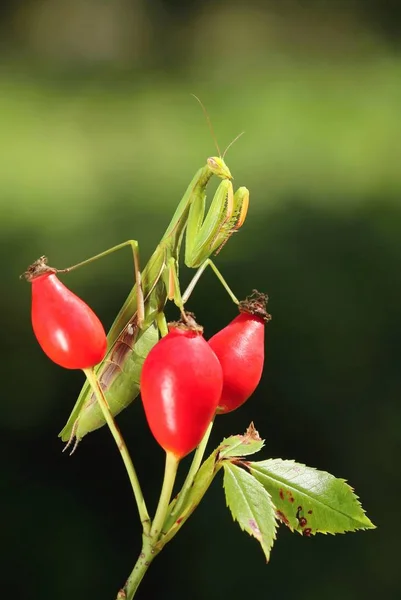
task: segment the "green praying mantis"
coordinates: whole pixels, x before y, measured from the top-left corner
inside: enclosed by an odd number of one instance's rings
[[[190,183],[173,216],[161,240],[144,268],[140,269],[138,241],[132,240],[126,241],[95,256],[59,272],[67,272],[127,246],[131,247],[134,259],[135,283],[112,325],[108,335],[108,350],[105,358],[94,370],[107,401],[111,413],[114,417],[130,404],[138,395],[141,369],[146,356],[159,339],[159,333],[164,336],[168,331],[163,309],[168,299],[173,301],[185,316],[184,306],[201,275],[207,267],[211,267],[235,303],[238,301],[210,257],[218,253],[228,240],[244,224],[249,204],[249,190],[241,186],[234,194],[231,172],[221,155],[208,158],[205,166],[199,169]],[[83,436],[105,425],[105,419],[90,385],[86,381],[65,426],[59,434],[62,440],[68,442],[66,448],[75,441],[72,453]],[[185,232],[185,266],[197,270],[185,293],[181,294],[178,274],[181,248]],[[219,177],[221,181],[206,214],[206,187],[213,176]]]

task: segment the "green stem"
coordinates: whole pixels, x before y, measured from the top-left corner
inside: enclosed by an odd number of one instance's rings
[[[161,493],[155,516],[150,531],[150,536],[153,542],[156,543],[160,535],[166,517],[173,488],[179,463],[179,459],[173,454],[167,451],[166,454],[165,470],[163,484]]]
[[[179,515],[188,493],[192,486],[195,477],[201,465],[206,448],[211,432],[213,426],[213,422],[212,420],[205,434],[195,452],[192,463],[177,500],[172,509],[164,524],[163,530],[167,531],[173,523],[177,515]]]
[[[123,589],[119,591],[116,600],[132,600],[148,568],[153,560],[161,550],[155,547],[160,535],[168,508],[173,488],[178,467],[179,461],[172,453],[166,452],[165,472],[161,494],[151,529],[148,535],[144,534],[142,549],[137,561],[130,575],[127,580]]]
[[[135,565],[124,586],[118,593],[116,600],[132,600],[139,586],[151,563],[158,553],[152,547],[149,538],[144,537],[142,550]]]
[[[150,525],[150,518],[135,469],[123,437],[110,411],[108,404],[93,368],[83,370],[93,390],[108,426],[113,436],[119,450],[127,472],[132,488],[137,505],[140,518],[143,528],[145,534],[149,533]]]

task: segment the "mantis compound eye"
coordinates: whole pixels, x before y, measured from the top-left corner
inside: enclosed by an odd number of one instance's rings
[[[219,166],[215,158],[211,157],[210,156],[207,160],[207,162],[211,169],[216,170],[218,170]]]
[[[222,158],[218,157],[210,157],[206,160],[209,167],[215,175],[224,179],[229,179],[229,180],[233,179],[230,171],[228,167]]]

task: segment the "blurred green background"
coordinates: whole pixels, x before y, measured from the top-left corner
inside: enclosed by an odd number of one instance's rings
[[[0,12],[0,218],[2,254],[2,318],[1,498],[2,596],[27,599],[113,599],[133,565],[140,548],[140,532],[127,479],[111,437],[105,428],[87,437],[72,458],[63,453],[57,435],[67,419],[84,377],[51,364],[38,347],[30,327],[30,288],[17,277],[38,255],[47,254],[53,266],[66,267],[129,238],[139,239],[143,263],[157,244],[193,174],[216,151],[201,110],[189,93],[198,94],[209,111],[220,146],[225,147],[242,129],[246,132],[226,156],[237,185],[246,185],[252,193],[248,220],[216,260],[240,299],[255,287],[269,294],[273,319],[266,329],[266,370],[257,394],[237,412],[217,419],[210,447],[230,433],[242,433],[252,419],[267,445],[260,457],[292,458],[343,477],[354,486],[377,530],[344,535],[303,538],[281,527],[269,566],[256,542],[240,531],[227,512],[219,476],[190,522],[150,568],[137,598],[215,599],[248,597],[344,600],[400,596],[399,514],[401,427],[400,390],[401,295],[400,276],[401,242],[401,103],[400,6],[399,2],[294,0],[197,2],[129,0],[101,0],[6,1]],[[98,312],[108,328],[133,283],[129,251],[66,275],[63,280]],[[149,504],[154,510],[163,471],[163,454],[149,434],[139,400],[118,419],[134,457]],[[234,317],[237,311],[211,273],[205,273],[189,304],[210,335]],[[168,317],[178,314],[170,305]],[[184,283],[191,276],[182,270]]]

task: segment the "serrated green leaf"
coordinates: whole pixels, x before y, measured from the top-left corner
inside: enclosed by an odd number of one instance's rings
[[[244,435],[236,435],[225,439],[211,454],[204,462],[197,473],[189,490],[182,498],[182,503],[179,508],[179,513],[176,513],[175,508],[179,497],[172,500],[169,506],[168,515],[163,526],[164,535],[159,542],[160,547],[164,546],[178,531],[197,507],[211,484],[216,474],[227,458],[240,457],[255,453],[263,447],[264,442],[260,437],[252,422],[246,431]]]
[[[276,532],[277,524],[275,516],[275,509],[270,495],[262,485],[249,473],[244,469],[228,461],[223,462],[224,472],[224,484],[227,506],[229,507],[234,520],[238,521],[240,527],[258,540],[261,545],[267,561],[269,561],[270,551],[276,538]]]
[[[251,472],[254,476],[271,495],[276,508],[276,516],[291,529],[308,536],[319,532],[335,534],[375,527],[366,515],[352,489],[344,479],[338,479],[326,472],[317,470],[291,460],[270,459],[263,461],[246,463]]]
[[[239,457],[253,454],[259,452],[264,445],[264,440],[261,439],[252,422],[244,435],[235,435],[224,439],[221,444],[219,458]]]

